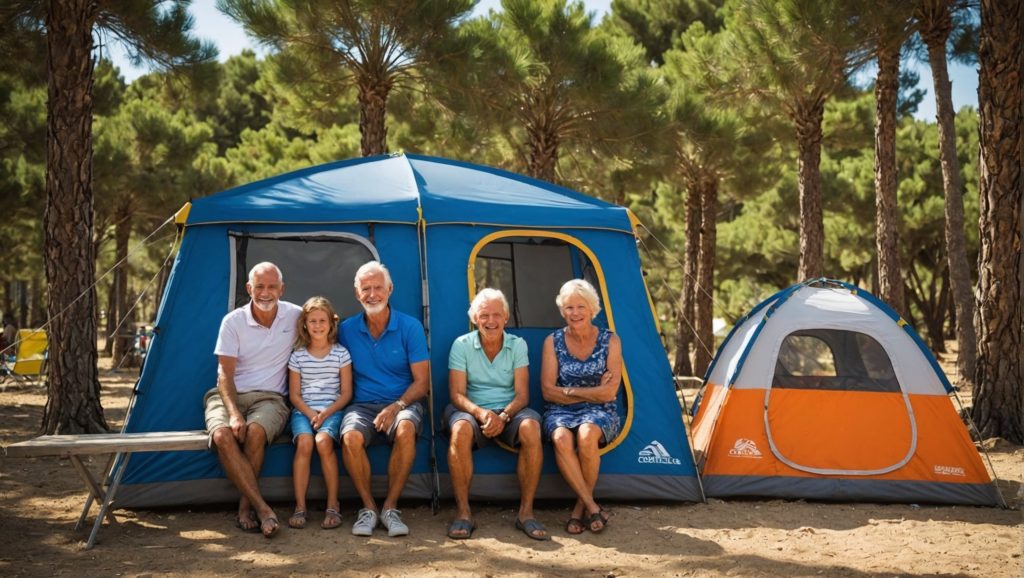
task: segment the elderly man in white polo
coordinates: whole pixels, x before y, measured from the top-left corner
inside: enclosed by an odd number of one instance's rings
[[[285,427],[289,412],[284,400],[287,395],[287,363],[296,336],[295,329],[302,308],[280,299],[284,292],[283,276],[277,265],[263,261],[251,268],[246,289],[251,298],[249,303],[227,314],[222,321],[214,352],[218,357],[219,368],[217,386],[206,394],[204,400],[206,426],[222,467],[241,494],[237,519],[237,526],[246,532],[261,532],[270,539],[280,527],[277,517],[260,493],[258,479],[267,446]]]

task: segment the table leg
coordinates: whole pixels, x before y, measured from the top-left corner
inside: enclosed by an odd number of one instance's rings
[[[85,504],[75,527],[76,531],[80,529],[83,525],[94,499],[99,500],[103,500],[103,492],[100,486],[96,484],[91,474],[85,467],[76,454],[69,457],[79,474],[86,483],[88,487],[89,491]],[[104,486],[110,486],[111,467],[117,454],[112,454],[109,459],[103,471],[105,477]],[[114,522],[113,516],[111,512],[110,517],[111,522]]]
[[[100,509],[85,548],[87,551],[93,547],[104,516],[109,514],[112,519],[113,516],[109,509],[114,500],[115,496],[123,475],[126,469],[131,453],[127,452],[117,456],[124,456],[114,467],[114,474],[112,483],[108,488],[106,493],[101,503]]]

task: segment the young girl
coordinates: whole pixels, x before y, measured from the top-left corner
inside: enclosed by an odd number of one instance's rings
[[[290,423],[296,449],[293,465],[293,478],[296,508],[288,523],[293,528],[303,528],[306,523],[306,495],[310,474],[310,462],[314,443],[318,452],[327,490],[327,508],[321,528],[328,529],[337,528],[341,523],[340,506],[338,498],[339,474],[334,445],[338,440],[342,409],[352,398],[351,358],[348,351],[337,342],[338,317],[329,301],[323,297],[312,297],[303,305],[297,328],[297,345],[288,362],[290,398],[293,408]]]

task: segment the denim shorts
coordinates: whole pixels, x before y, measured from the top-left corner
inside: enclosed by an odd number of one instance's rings
[[[299,435],[315,435],[310,420],[297,409],[292,409],[290,420],[290,425],[292,433],[292,441],[295,442]],[[334,411],[323,423],[317,431],[317,433],[323,432],[330,436],[335,442],[339,442],[339,433],[342,415],[343,411]]]

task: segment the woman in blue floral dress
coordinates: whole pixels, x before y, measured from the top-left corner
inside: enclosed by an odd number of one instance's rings
[[[548,403],[545,410],[543,426],[545,436],[550,439],[554,448],[556,460],[563,477],[578,497],[566,526],[569,534],[580,534],[589,528],[594,533],[601,532],[608,525],[609,515],[594,500],[593,493],[600,467],[600,448],[613,440],[622,427],[615,402],[621,379],[622,364],[621,345],[618,336],[593,324],[592,320],[601,310],[596,290],[586,281],[575,279],[563,285],[555,301],[567,325],[547,338],[544,344],[541,377],[543,397]]]

